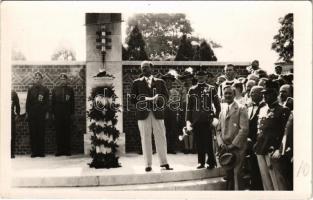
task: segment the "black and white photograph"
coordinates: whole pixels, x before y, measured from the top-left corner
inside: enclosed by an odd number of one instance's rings
[[[123,198],[158,198],[211,199],[235,197],[240,194],[242,198],[309,198],[312,194],[312,124],[312,3],[303,1],[281,1],[273,2],[251,1],[194,2],[190,1],[86,2],[75,1],[51,2],[14,2],[3,1],[1,5],[1,164],[1,198]],[[210,192],[222,195],[215,198]]]

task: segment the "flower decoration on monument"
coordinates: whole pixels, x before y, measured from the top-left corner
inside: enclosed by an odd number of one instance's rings
[[[87,115],[90,121],[89,129],[91,132],[91,141],[92,147],[90,151],[90,155],[92,158],[92,162],[88,164],[90,167],[99,168],[112,168],[121,167],[120,163],[118,162],[117,149],[118,148],[117,141],[120,134],[119,130],[116,129],[117,119],[117,112],[120,112],[120,104],[116,103],[116,99],[118,98],[115,94],[114,88],[112,84],[106,84],[104,85],[93,88],[89,97],[88,96],[88,100],[91,104],[89,111],[88,110]]]

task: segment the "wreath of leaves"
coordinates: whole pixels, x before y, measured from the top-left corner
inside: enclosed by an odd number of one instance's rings
[[[87,113],[87,117],[93,122],[88,126],[89,130],[93,133],[91,137],[91,141],[92,147],[90,151],[90,155],[92,158],[92,162],[88,164],[90,167],[99,168],[111,168],[122,167],[118,161],[119,157],[116,155],[118,146],[116,143],[116,141],[121,133],[114,127],[117,123],[117,112],[120,112],[120,104],[114,102],[118,98],[115,94],[115,91],[112,85],[106,86],[100,86],[93,88],[90,95],[87,100],[91,102],[91,108]],[[112,103],[109,103],[103,107],[104,111],[96,107],[94,98],[99,95],[101,95],[107,98],[112,98]],[[96,152],[96,146],[100,146],[103,145],[108,148],[111,148],[111,152],[109,153]],[[95,136],[103,132],[107,136],[113,138],[113,141],[107,141]],[[112,125],[105,124],[101,126],[95,123],[98,122],[103,123],[104,120],[107,124],[110,120]]]

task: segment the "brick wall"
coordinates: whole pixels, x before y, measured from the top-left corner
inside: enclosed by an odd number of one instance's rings
[[[83,153],[84,146],[83,135],[86,131],[86,105],[85,82],[85,62],[55,62],[39,63],[17,62],[12,64],[12,88],[18,93],[25,93],[32,84],[33,80],[33,72],[39,71],[44,75],[43,83],[49,90],[51,99],[51,91],[58,83],[58,78],[60,73],[67,73],[70,79],[69,84],[74,89],[75,95],[75,115],[72,127],[72,153]],[[16,154],[30,154],[29,130],[28,125],[24,118],[21,118],[16,121]],[[48,119],[46,126],[46,135],[45,139],[46,153],[50,154],[55,153],[56,146],[55,141],[55,130],[52,119]]]
[[[127,93],[130,93],[131,87],[133,80],[139,77],[140,73],[140,62],[136,61],[123,61],[123,117],[123,129],[125,133],[126,145],[126,152],[139,152],[141,148],[140,136],[138,127],[137,122],[135,116],[135,110],[134,105],[130,104],[127,112],[127,97]],[[211,72],[216,76],[222,74],[224,66],[228,63],[216,62],[205,62],[191,61],[187,62],[175,61],[154,61],[153,73],[157,78],[168,72],[169,69],[175,69],[180,75],[187,67],[193,67],[195,70],[200,67],[200,65],[207,67],[207,71]],[[246,62],[244,63],[233,63],[238,76],[246,76],[248,73],[245,68],[251,63]],[[177,80],[174,84],[174,87],[178,87],[181,83]]]

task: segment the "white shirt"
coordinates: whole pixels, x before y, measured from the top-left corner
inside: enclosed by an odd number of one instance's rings
[[[153,76],[154,75],[151,75],[148,77],[143,76],[143,79],[147,82],[149,87],[151,87]]]

